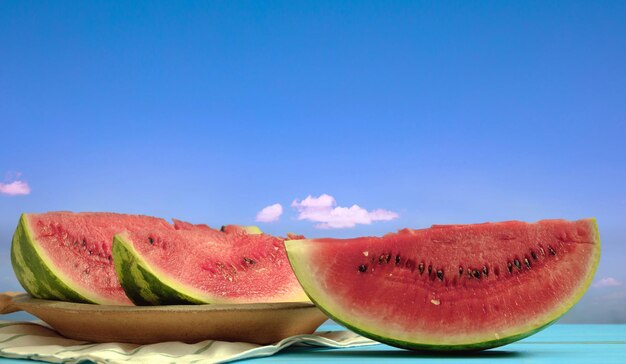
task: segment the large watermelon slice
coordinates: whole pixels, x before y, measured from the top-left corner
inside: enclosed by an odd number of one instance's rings
[[[120,231],[151,228],[169,229],[173,231],[174,227],[162,219],[145,216],[108,213],[87,213],[53,212],[42,214],[23,214],[20,219],[12,241],[11,255],[12,265],[18,280],[28,293],[39,298],[101,304],[132,304],[123,291],[117,279],[112,260],[111,247],[113,236]]]
[[[192,225],[175,220],[178,231],[173,234],[167,230],[155,229],[140,231],[129,231],[115,236],[113,246],[113,258],[118,276],[127,295],[137,305],[150,305],[198,303],[236,303],[309,301],[293,273],[286,256],[283,240],[263,233],[256,227],[225,226],[220,230],[214,230],[205,225]]]
[[[351,239],[323,239],[286,241],[287,253],[296,275],[309,297],[332,318],[364,336],[398,347],[421,350],[479,350],[503,345],[531,335],[557,320],[581,298],[592,280],[600,258],[600,241],[595,219],[587,219],[571,222],[560,220],[546,220],[535,223],[509,222],[466,225],[435,226],[421,230],[406,229],[380,238],[370,237]]]

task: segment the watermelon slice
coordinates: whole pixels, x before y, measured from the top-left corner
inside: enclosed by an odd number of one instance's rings
[[[526,223],[514,221],[471,225],[441,225],[421,230],[406,229],[380,237],[368,237],[352,239],[324,239],[285,241],[288,256],[297,277],[309,297],[334,320],[367,337],[398,347],[419,350],[481,350],[506,344],[526,337],[553,323],[578,301],[591,283],[600,258],[600,241],[595,219],[572,221],[546,220],[535,223]]]
[[[117,279],[112,260],[111,245],[114,234],[125,230],[155,228],[175,231],[174,227],[162,219],[147,216],[106,213],[87,213],[54,212],[42,214],[22,214],[12,241],[11,256],[13,268],[18,280],[27,292],[37,298],[101,304],[130,305],[131,301],[127,298]]]
[[[286,255],[283,240],[263,233],[256,227],[225,226],[220,230],[175,221],[175,225],[179,230],[173,234],[167,230],[153,229],[141,231],[129,231],[115,236],[113,244],[113,259],[119,279],[127,295],[136,305],[153,305],[199,303],[236,303],[309,301],[294,275]]]

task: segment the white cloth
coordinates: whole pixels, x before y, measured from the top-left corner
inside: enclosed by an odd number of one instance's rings
[[[98,363],[148,363],[152,364],[165,363],[222,363],[249,358],[269,356],[291,345],[307,345],[321,347],[342,348],[378,344],[373,341],[348,331],[324,331],[309,335],[299,335],[284,339],[275,344],[265,346],[247,343],[214,341],[209,340],[194,344],[187,344],[179,342],[169,342],[147,345],[139,345],[123,343],[108,343],[96,344],[64,338],[44,324],[36,322],[22,322],[0,321],[0,357],[27,359],[58,363],[76,363],[87,360]]]

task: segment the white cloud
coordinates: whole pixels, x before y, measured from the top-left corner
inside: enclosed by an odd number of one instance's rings
[[[338,207],[335,198],[327,194],[323,194],[318,197],[314,197],[310,195],[300,201],[294,200],[291,205],[299,212],[298,220],[307,220],[319,223],[314,226],[321,229],[346,228],[350,228],[354,227],[358,224],[368,225],[376,221],[388,221],[399,217],[398,213],[382,209],[378,209],[369,211],[355,204],[350,207]]]
[[[608,278],[604,278],[600,279],[593,284],[593,286],[598,288],[603,287],[610,287],[621,286],[622,282],[616,279],[611,277],[606,277]]]
[[[11,172],[6,174],[5,183],[0,183],[0,194],[5,195],[11,196],[22,195],[28,195],[31,191],[30,187],[26,181],[20,180],[21,172]]]
[[[273,222],[278,221],[283,212],[283,208],[281,204],[277,203],[266,207],[257,213],[256,217],[256,221],[263,222]]]

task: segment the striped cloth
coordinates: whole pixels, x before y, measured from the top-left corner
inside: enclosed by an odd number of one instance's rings
[[[152,364],[167,363],[222,363],[251,358],[270,356],[291,345],[307,345],[320,347],[341,348],[378,344],[349,331],[324,331],[309,335],[299,335],[284,339],[275,344],[263,346],[247,343],[213,341],[209,340],[194,344],[187,344],[179,342],[169,342],[147,345],[139,345],[123,343],[112,343],[96,344],[64,338],[41,322],[0,321],[0,357],[27,359],[58,363],[76,363],[88,360],[97,363],[148,363]]]

